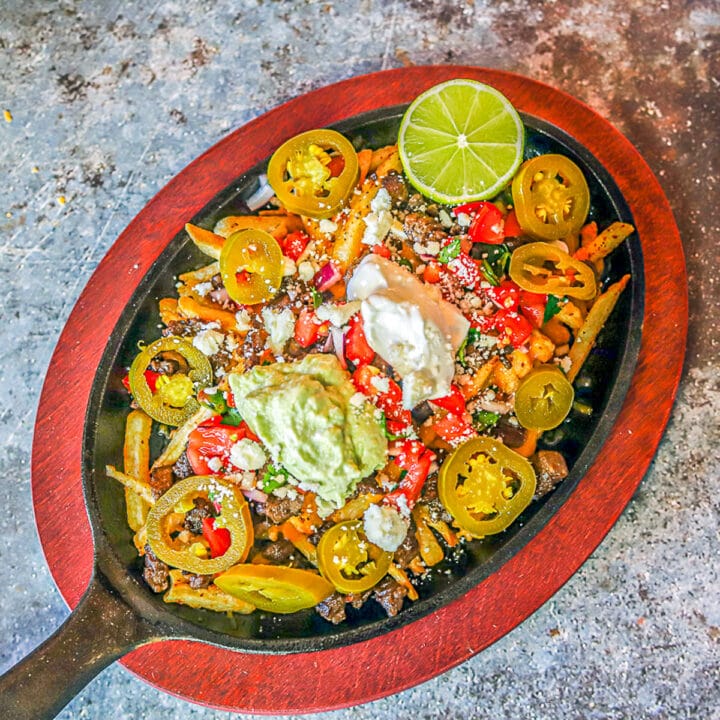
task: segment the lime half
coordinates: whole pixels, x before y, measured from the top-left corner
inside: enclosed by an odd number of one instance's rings
[[[424,195],[440,203],[451,205],[493,197],[509,183],[523,159],[524,131],[522,120],[507,98],[490,86],[467,79],[455,79],[436,85],[420,95],[413,101],[402,119],[398,140],[399,153],[406,175],[415,188]]]

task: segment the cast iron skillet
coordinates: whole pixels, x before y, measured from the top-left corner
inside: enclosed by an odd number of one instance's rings
[[[120,381],[137,350],[137,340],[150,341],[158,336],[157,298],[174,294],[174,275],[209,262],[181,232],[171,241],[139,285],[112,332],[94,380],[86,417],[83,450],[83,488],[95,546],[95,566],[89,587],[70,617],[49,639],[0,679],[4,708],[14,720],[52,718],[77,692],[107,665],[138,646],[165,639],[193,639],[249,653],[305,653],[361,642],[421,618],[464,594],[503,565],[544,527],[572,491],[598,454],[620,410],[634,370],[640,346],[644,288],[641,248],[636,236],[613,254],[605,273],[613,281],[629,271],[633,281],[622,296],[580,378],[579,397],[595,409],[591,417],[574,413],[561,431],[550,434],[546,446],[562,450],[571,463],[571,474],[553,494],[536,503],[503,535],[472,543],[447,566],[448,573],[432,573],[420,588],[421,599],[405,608],[396,618],[387,618],[377,603],[369,602],[340,626],[331,626],[311,610],[290,616],[263,614],[235,617],[165,603],[142,582],[141,569],[125,519],[123,493],[120,485],[104,476],[106,463],[120,464],[128,400]],[[591,217],[603,226],[616,219],[633,223],[631,214],[613,180],[588,151],[559,129],[531,116],[522,116],[527,128],[526,157],[557,151],[574,159],[584,170],[592,195]],[[335,125],[358,145],[376,146],[394,142],[404,105],[367,113]],[[257,177],[264,169],[264,162],[241,177],[191,220],[208,228],[221,216],[243,211],[244,201],[257,186]]]

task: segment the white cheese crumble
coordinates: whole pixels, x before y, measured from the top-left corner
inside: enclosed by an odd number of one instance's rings
[[[230,461],[233,465],[242,470],[257,470],[264,466],[267,461],[267,456],[260,444],[247,438],[243,438],[231,446],[230,455]]]
[[[222,459],[221,461],[220,457],[215,456],[210,458],[207,462],[208,468],[213,472],[220,472],[223,467]]]
[[[283,277],[293,276],[297,271],[297,267],[293,259],[283,255],[283,272],[282,270]]]
[[[429,241],[424,244],[419,242],[415,242],[413,246],[414,251],[419,255],[429,255],[436,256],[439,254],[441,247],[439,241]]]
[[[364,218],[366,227],[362,239],[362,243],[368,245],[374,245],[381,244],[393,225],[393,217],[390,211],[392,205],[392,201],[388,192],[385,188],[380,188],[370,203],[371,212]]]
[[[394,552],[402,543],[408,531],[409,523],[397,511],[390,507],[378,505],[370,505],[363,516],[364,530],[369,541],[389,552]]]
[[[199,282],[194,287],[194,291],[201,297],[205,297],[212,289],[212,282]]]
[[[390,380],[387,376],[376,375],[371,378],[370,382],[380,394],[388,393],[390,389]]]
[[[282,350],[286,342],[293,336],[295,325],[295,316],[289,308],[284,308],[279,312],[274,312],[269,306],[262,309],[262,316],[265,327],[268,333],[268,344],[272,350],[278,352]]]
[[[300,279],[308,283],[314,277],[315,273],[315,269],[310,261],[304,261],[299,263],[298,268],[298,274]]]
[[[316,317],[323,322],[327,320],[335,327],[344,327],[352,316],[360,310],[361,304],[360,300],[339,305],[331,303],[322,303],[316,310]]]
[[[200,331],[193,339],[193,346],[207,356],[211,356],[217,353],[222,346],[225,339],[223,333],[211,328],[207,328]]]
[[[246,332],[251,329],[252,325],[251,317],[249,312],[245,308],[241,308],[235,315],[236,325],[237,330],[241,332]]]
[[[328,219],[321,219],[318,226],[321,233],[328,234],[333,234],[338,228],[338,224]]]

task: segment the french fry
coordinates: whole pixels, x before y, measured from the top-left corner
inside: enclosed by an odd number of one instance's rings
[[[197,247],[204,253],[216,259],[219,259],[222,247],[226,238],[222,236],[200,227],[187,223],[184,228]]]
[[[146,525],[144,525],[136,531],[133,537],[133,542],[136,548],[139,555],[144,557],[145,553],[145,546],[147,543],[147,529]]]
[[[626,275],[617,282],[612,285],[601,295],[597,299],[590,309],[586,318],[568,354],[571,362],[570,368],[567,374],[567,379],[572,383],[576,377],[595,343],[600,332],[611,313],[616,303],[630,279],[630,275]]]
[[[214,262],[198,269],[178,275],[178,280],[183,283],[189,285],[194,285],[201,282],[207,282],[214,276],[220,273],[220,269],[219,262]]]
[[[370,205],[379,188],[372,180],[366,180],[361,188],[360,193],[352,196],[347,217],[336,233],[333,251],[333,259],[339,267],[341,272],[345,272],[356,259],[361,255],[363,248],[362,240],[366,227],[365,219],[371,210]]]
[[[206,588],[193,589],[188,583],[183,580],[182,572],[178,570],[170,570],[171,586],[163,597],[164,602],[181,604],[194,608],[205,609],[220,612],[235,612],[241,614],[249,614],[256,610],[254,606],[225,592],[212,583]]]
[[[516,391],[519,385],[519,378],[512,367],[506,368],[501,362],[496,363],[492,372],[492,383],[498,387],[504,394],[511,395]]]
[[[237,332],[237,321],[234,313],[201,302],[190,295],[182,295],[178,301],[178,309],[181,314],[187,318],[197,319],[205,323],[216,322],[220,324],[224,331],[233,331]]]
[[[371,158],[368,169],[370,173],[374,172],[389,158],[395,153],[397,152],[397,145],[388,145],[373,151],[372,152]]]
[[[387,573],[407,590],[407,597],[412,601],[418,600],[419,596],[415,588],[410,581],[405,571],[394,563],[391,563]]]
[[[626,238],[634,232],[634,226],[630,224],[621,222],[614,222],[586,245],[582,246],[574,253],[573,257],[577,260],[595,263],[603,259],[622,243]]]
[[[532,429],[527,429],[524,442],[521,446],[511,449],[517,453],[524,457],[529,457],[535,453],[538,439],[540,435],[539,431]]]
[[[492,357],[473,375],[466,381],[459,382],[461,391],[465,399],[468,400],[476,396],[485,389],[493,375],[494,370],[499,361],[498,357]]]
[[[209,419],[213,416],[214,411],[209,408],[202,406],[184,423],[175,430],[170,441],[161,455],[154,462],[151,469],[163,466],[174,464],[181,456],[187,444],[190,433],[202,423]]]
[[[152,426],[152,420],[147,414],[140,410],[134,410],[127,416],[123,455],[124,459],[124,470],[125,474],[149,486],[149,443]],[[125,491],[128,525],[135,532],[144,526],[150,505],[134,490],[126,485]]]
[[[427,506],[419,504],[412,509],[412,516],[415,522],[416,528],[415,536],[417,540],[421,557],[427,567],[431,567],[441,562],[444,558],[444,554],[443,550],[429,526],[428,521],[429,514]]]
[[[181,320],[182,316],[178,312],[178,302],[176,298],[163,298],[159,300],[159,311],[162,322],[166,325]]]
[[[246,229],[258,229],[267,232],[277,240],[281,240],[289,233],[304,229],[300,216],[287,214],[283,215],[241,216],[229,216],[218,221],[214,228],[214,233],[225,238],[236,231]]]
[[[302,553],[308,561],[316,567],[318,566],[317,551],[316,546],[310,542],[307,535],[303,534],[293,521],[298,519],[291,517],[280,526],[280,531],[285,538],[292,543],[294,547]]]
[[[113,465],[106,465],[106,475],[109,477],[118,481],[126,487],[131,489],[149,505],[154,505],[155,501],[152,489],[150,485],[119,471]]]
[[[547,362],[553,357],[555,346],[551,339],[537,329],[533,329],[532,333],[529,339],[529,354],[533,361],[537,361],[541,363]]]
[[[370,505],[380,502],[383,496],[375,493],[363,493],[347,501],[344,506],[333,512],[331,518],[334,523],[344,522],[361,518]]]
[[[390,153],[376,169],[375,172],[377,178],[381,179],[391,172],[402,173],[402,166],[397,148],[395,147],[392,153]]]
[[[359,169],[359,176],[358,185],[362,185],[364,182],[368,174],[372,160],[373,155],[373,151],[369,149],[363,149],[357,153]]]
[[[559,321],[576,331],[582,327],[584,321],[582,312],[578,306],[570,300],[562,305],[560,311],[554,316]]]

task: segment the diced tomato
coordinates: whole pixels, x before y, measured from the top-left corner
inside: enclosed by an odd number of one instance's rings
[[[282,249],[284,254],[285,255],[294,261],[298,260],[305,250],[310,240],[309,236],[305,233],[301,231],[296,231],[287,235],[281,242]]]
[[[547,296],[539,293],[532,293],[524,290],[520,292],[519,306],[520,310],[525,317],[529,320],[534,327],[539,328],[543,325]]]
[[[529,321],[515,310],[500,310],[494,317],[495,328],[508,340],[510,344],[517,348],[525,342],[531,334],[533,327]]]
[[[477,434],[472,425],[465,421],[462,416],[449,411],[445,416],[433,423],[432,428],[440,438],[451,445],[456,446],[461,442],[475,436]]]
[[[471,327],[479,331],[484,334],[486,334],[495,329],[495,315],[489,316],[481,315],[477,313],[473,313],[470,318]]]
[[[350,318],[348,330],[345,337],[345,357],[356,365],[369,363],[374,359],[375,353],[368,343],[364,331],[362,317],[359,312]]]
[[[313,308],[304,307],[296,321],[294,333],[295,340],[304,348],[309,347],[318,341],[321,336],[325,336],[328,332],[329,322],[319,323]]]
[[[446,266],[451,273],[456,276],[460,283],[465,287],[469,289],[474,289],[480,281],[481,276],[477,261],[465,253],[461,252],[458,256],[449,261]]]
[[[386,495],[383,502],[403,510],[402,505],[412,508],[419,497],[423,486],[429,474],[432,463],[435,459],[435,453],[424,446],[421,442],[413,440],[406,440],[400,446],[400,452],[395,458],[394,462],[402,469],[406,471],[396,489]]]
[[[451,385],[451,391],[449,395],[439,398],[432,399],[431,402],[439,407],[444,409],[451,413],[462,415],[466,412],[465,399],[459,388],[455,385]]]
[[[506,279],[502,281],[500,285],[495,287],[491,287],[485,290],[486,296],[502,309],[510,309],[515,310],[518,306],[521,292],[519,286],[511,280]]]
[[[504,226],[504,236],[514,238],[523,235],[523,232],[517,219],[517,216],[513,208],[508,214],[505,219]]]
[[[396,420],[408,425],[413,421],[410,412],[402,407],[402,390],[397,383],[383,374],[379,369],[369,365],[360,365],[352,375],[352,381],[357,390],[372,399],[378,408],[384,412],[387,420]],[[376,385],[383,385],[387,379],[388,391],[381,392]]]
[[[147,370],[143,373],[149,388],[152,393],[156,392],[157,381],[161,374],[151,370]],[[123,377],[122,382],[123,386],[130,392],[129,375],[128,373]]]
[[[218,420],[219,416],[215,416],[208,421],[199,426],[190,433],[186,452],[191,467],[195,475],[205,475],[214,474],[219,472],[210,468],[209,462],[214,458],[219,458],[224,465],[228,462],[232,446],[241,439],[246,438],[258,442],[259,438],[252,432],[244,420],[237,426],[233,426],[220,424]]]
[[[439,282],[441,278],[441,269],[439,263],[433,261],[429,261],[426,265],[423,274],[423,280],[427,283],[433,284]]]
[[[215,527],[215,518],[211,517],[207,517],[202,519],[202,534],[210,546],[211,558],[221,557],[230,548],[232,541],[230,532],[227,528]]]
[[[488,244],[499,244],[503,242],[505,236],[504,227],[504,220],[501,212],[493,203],[485,201],[477,201],[456,207],[453,211],[456,216],[462,213],[470,216],[472,220],[468,230],[468,235],[472,241]]]
[[[331,177],[338,177],[342,172],[345,166],[345,160],[343,156],[339,154],[339,155],[332,156],[330,161],[327,166]]]
[[[376,244],[372,246],[372,252],[375,254],[388,259],[391,257],[391,250],[386,245],[380,244]]]

